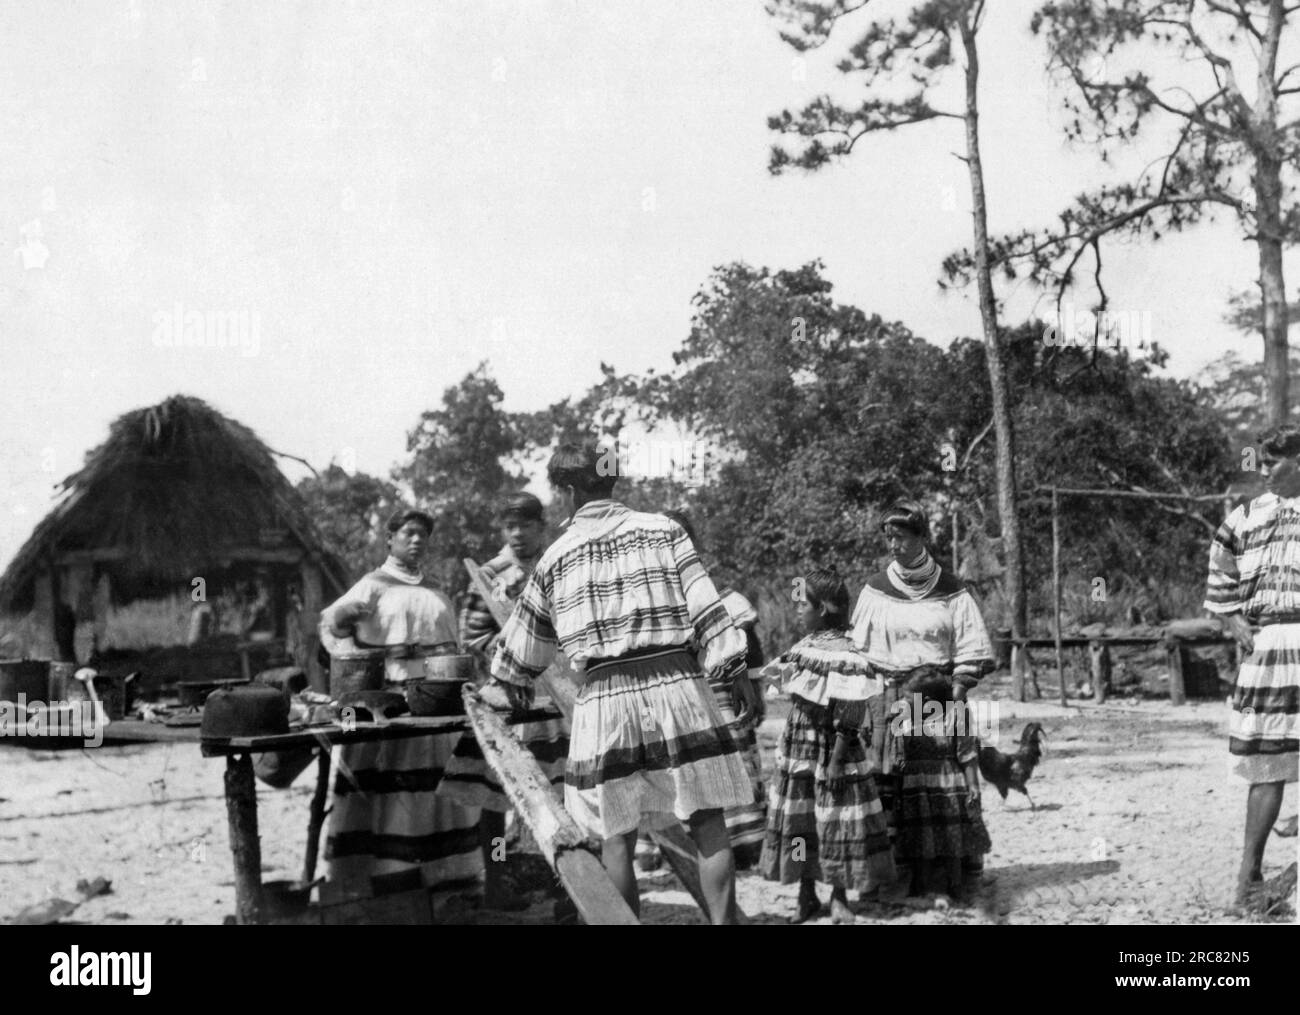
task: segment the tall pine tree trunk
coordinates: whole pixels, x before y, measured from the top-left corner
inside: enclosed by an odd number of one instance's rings
[[[1281,239],[1279,166],[1276,159],[1261,157],[1256,161],[1257,222],[1258,234],[1257,238],[1262,302],[1262,322],[1268,422],[1272,427],[1286,422],[1289,405],[1288,307],[1285,295],[1283,267],[1283,247]]]
[[[976,273],[987,366],[990,383],[996,446],[996,472],[998,504],[1005,563],[1005,588],[1011,611],[1012,639],[1026,637],[1028,622],[1023,560],[1017,502],[1017,488],[1015,472],[1015,446],[1009,392],[990,269],[986,200],[979,143],[977,90],[979,74],[976,28],[969,20],[969,9],[961,18],[961,35],[966,57],[965,90],[966,95],[965,126],[968,166],[973,202],[974,242]],[[1024,675],[1027,653],[1013,641],[1012,659],[1014,697],[1024,701]]]
[[[1276,64],[1281,32],[1286,16],[1281,0],[1271,0],[1268,23],[1262,45],[1253,125],[1255,162],[1254,185],[1256,200],[1256,237],[1259,261],[1268,423],[1275,426],[1286,422],[1289,406],[1288,307],[1284,290],[1281,161],[1277,124]]]

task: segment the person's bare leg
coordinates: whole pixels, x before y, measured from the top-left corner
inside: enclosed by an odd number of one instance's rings
[[[629,832],[603,840],[602,851],[602,861],[607,874],[634,914],[639,918],[639,892],[634,869],[634,861],[637,836],[635,827]]]
[[[822,904],[816,892],[816,883],[814,877],[803,877],[800,882],[800,889],[797,904],[797,915],[795,919],[795,923],[801,923],[818,915],[822,908]]]
[[[846,887],[838,882],[832,882],[831,908],[833,924],[851,924],[856,922],[854,913],[848,902]]]
[[[1248,795],[1244,848],[1238,884],[1238,901],[1244,901],[1244,896],[1251,884],[1262,880],[1262,863],[1268,835],[1280,812],[1285,783],[1281,782],[1251,784]]]
[[[690,833],[700,853],[699,863],[701,887],[709,908],[710,921],[715,925],[737,923],[735,900],[735,877],[734,860],[722,809],[700,810],[690,816],[689,823]]]

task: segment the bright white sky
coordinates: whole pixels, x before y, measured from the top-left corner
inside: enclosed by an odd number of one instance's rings
[[[0,562],[7,561],[49,505],[53,485],[74,469],[118,414],[184,391],[251,425],[272,446],[325,466],[332,458],[383,475],[405,454],[405,432],[478,360],[489,359],[511,409],[532,409],[589,387],[603,359],[623,370],[665,369],[688,329],[692,296],[716,265],[733,260],[784,268],[822,257],[839,299],[903,322],[938,344],[979,332],[974,296],[943,296],[935,285],[942,257],[971,238],[960,123],[944,120],[862,143],[850,162],[815,175],[769,176],[767,116],[841,84],[835,68],[848,35],[799,65],[757,0],[588,0],[288,3],[13,0],[1,7],[0,228],[14,253],[0,265],[0,326],[5,382],[0,414]],[[1041,46],[1027,31],[1032,0],[997,0],[984,37],[983,134],[993,231],[1045,223],[1075,193],[1105,179],[1095,155],[1063,145],[1059,96],[1044,74]],[[1225,226],[1146,248],[1110,252],[1110,292],[1116,309],[1151,311],[1153,337],[1172,352],[1171,372],[1184,376],[1231,347],[1257,359],[1259,340],[1239,337],[1221,322],[1226,296],[1255,280],[1254,251]],[[176,309],[257,316],[256,356],[233,349],[158,348],[154,328]],[[1014,293],[1012,321],[1030,312],[1035,293]]]

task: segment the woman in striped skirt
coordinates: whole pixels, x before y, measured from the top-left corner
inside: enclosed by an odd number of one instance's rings
[[[480,694],[496,708],[521,708],[531,699],[533,681],[562,649],[583,681],[576,699],[565,779],[565,807],[582,829],[601,840],[605,869],[635,913],[640,905],[633,864],[637,829],[644,816],[657,822],[685,821],[700,852],[700,880],[713,923],[735,923],[734,865],[722,810],[751,802],[752,791],[739,746],[716,704],[708,678],[728,683],[744,669],[745,639],[732,623],[682,527],[662,516],[635,512],[610,498],[617,478],[617,459],[599,448],[566,446],[555,452],[547,473],[563,505],[573,511],[567,531],[546,550],[529,578],[501,635],[493,665],[493,681]]]
[[[340,895],[365,896],[474,881],[481,872],[477,808],[463,807],[436,796],[436,791],[460,737],[460,733],[340,746],[334,750],[334,797],[326,849],[329,882]],[[405,680],[423,678],[422,655],[456,652],[457,642],[455,612],[447,597],[425,582],[419,566],[432,529],[432,519],[422,511],[398,511],[388,522],[390,555],[384,565],[368,574],[321,614],[322,644],[333,649],[373,648],[386,650],[385,673],[388,686],[399,689]]]
[[[793,704],[777,750],[761,866],[766,879],[800,885],[796,923],[813,917],[822,909],[814,885],[819,878],[832,886],[832,917],[835,923],[854,923],[846,892],[851,888],[865,895],[893,882],[896,877],[886,822],[861,734],[867,714],[867,701],[877,690],[868,664],[845,634],[850,599],[845,584],[832,570],[815,570],[804,577],[798,622],[808,635],[764,671],[781,680]]]
[[[880,777],[881,792],[893,824],[896,858],[911,869],[911,893],[922,894],[941,886],[955,896],[965,895],[965,877],[978,874],[991,843],[981,814],[976,738],[942,724],[926,721],[926,704],[937,703],[939,711],[954,716],[951,702],[962,701],[993,663],[991,646],[977,602],[959,579],[942,569],[927,550],[928,521],[920,504],[903,500],[886,511],[882,527],[894,562],[867,581],[854,613],[852,636],[881,680],[884,693],[872,707],[873,745]]]
[[[1233,511],[1212,538],[1205,610],[1223,616],[1244,652],[1232,699],[1229,751],[1235,760],[1234,773],[1249,785],[1244,846],[1235,903],[1248,908],[1264,908],[1262,863],[1269,832],[1280,811],[1285,784],[1297,782],[1300,751],[1300,427],[1286,425],[1260,437],[1268,492]],[[1251,621],[1261,625],[1258,635],[1252,635]]]

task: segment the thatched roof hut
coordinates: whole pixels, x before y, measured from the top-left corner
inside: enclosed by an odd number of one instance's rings
[[[326,549],[300,497],[278,467],[270,451],[252,430],[193,397],[173,396],[160,404],[128,412],[112,423],[107,441],[88,453],[84,466],[62,482],[62,498],[40,523],[0,578],[0,611],[36,610],[39,628],[52,631],[54,604],[66,601],[82,619],[90,619],[90,591],[108,575],[118,601],[190,592],[192,580],[238,565],[274,568],[280,574],[291,573],[300,580],[304,608],[303,625],[314,625],[323,595],[339,595],[349,583],[342,562]]]

